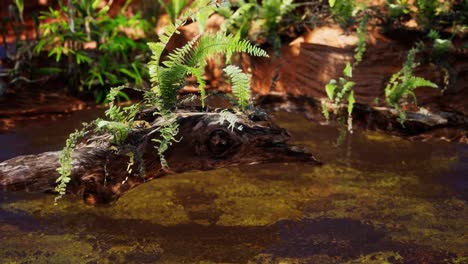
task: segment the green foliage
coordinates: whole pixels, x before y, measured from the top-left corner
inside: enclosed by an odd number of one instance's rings
[[[148,90],[139,90],[144,92],[144,100],[146,104],[156,108],[155,115],[160,115],[158,128],[150,133],[159,132],[159,137],[153,139],[163,169],[168,169],[169,165],[164,154],[174,142],[178,142],[176,138],[179,131],[179,126],[176,115],[172,112],[177,102],[177,92],[183,86],[186,76],[192,75],[197,79],[202,97],[202,106],[204,106],[204,89],[205,83],[202,77],[206,59],[217,54],[232,54],[236,52],[244,52],[256,56],[268,56],[264,50],[254,46],[247,41],[222,32],[215,34],[206,34],[196,37],[181,48],[176,49],[161,61],[161,56],[172,36],[178,33],[177,29],[186,23],[187,19],[195,20],[199,11],[208,8],[213,9],[216,3],[203,0],[193,2],[192,6],[196,8],[188,8],[180,18],[166,27],[165,33],[161,35],[158,42],[147,43],[152,53],[151,59],[148,65],[150,80],[153,86]],[[125,107],[118,106],[113,102],[122,94],[122,90],[127,86],[120,86],[111,89],[107,96],[109,107],[105,114],[109,120],[98,119],[94,122],[96,131],[108,133],[112,135],[111,143],[122,149],[126,147],[131,149],[136,148],[126,140],[134,125],[139,120],[134,120],[136,115],[140,110],[140,104],[135,104]],[[225,70],[227,74],[232,80],[234,94],[237,98],[241,109],[245,110],[250,99],[249,76],[234,66],[228,66]],[[60,196],[65,193],[66,185],[70,180],[71,168],[71,154],[79,137],[83,136],[84,130],[73,133],[67,143],[61,155],[61,164],[57,190]],[[127,166],[127,170],[130,174],[134,161],[138,159],[141,171],[144,165],[139,154],[132,149]],[[232,116],[222,112],[222,118],[230,123],[229,128],[233,129],[235,122]]]
[[[204,108],[205,83],[202,77],[203,72],[207,59],[218,54],[232,54],[236,52],[245,52],[254,56],[268,56],[265,51],[252,45],[246,40],[242,40],[232,35],[228,35],[222,32],[205,34],[197,37],[183,46],[170,53],[164,61],[160,62],[161,55],[169,39],[176,31],[177,27],[184,24],[186,20],[178,20],[175,25],[170,25],[168,29],[161,38],[159,43],[149,43],[148,45],[153,53],[151,60],[148,64],[151,83],[152,81],[152,90],[160,99],[160,103],[159,108],[168,110],[176,107],[178,89],[179,90],[183,87],[185,77],[191,75],[196,77],[202,97],[202,105]]]
[[[425,29],[430,28],[433,21],[436,17],[444,13],[448,13],[451,7],[450,1],[428,0],[416,0],[414,3],[418,10],[416,14],[416,18],[419,25]]]
[[[99,8],[100,0],[71,0],[66,3],[60,0],[58,9],[49,8],[48,12],[42,12],[40,17],[41,21],[53,20],[54,23],[42,23],[40,27],[43,35],[35,48],[36,53],[47,51],[49,57],[54,57],[56,62],[67,65],[66,75],[72,87],[79,86],[81,91],[85,87],[102,86],[113,86],[131,82],[138,86],[142,86],[145,73],[143,61],[145,57],[137,54],[144,54],[146,47],[144,43],[133,40],[131,36],[126,33],[124,29],[147,31],[149,25],[138,13],[129,18],[123,15],[132,0],[127,0],[124,6],[118,15],[114,17],[109,16],[110,4]],[[87,45],[95,45],[95,48],[87,48]]]
[[[180,16],[183,9],[188,3],[188,0],[169,0],[169,3],[165,4],[167,3],[163,0],[159,0],[160,3],[163,7],[171,19],[172,22],[175,23],[176,19]]]
[[[347,101],[348,105],[348,131],[352,132],[352,113],[354,105],[355,100],[354,96],[354,92],[352,89],[355,83],[349,80],[352,76],[352,65],[348,62],[345,67],[343,71],[344,77],[340,77],[337,82],[334,78],[327,84],[325,88],[328,98],[328,99],[322,102],[322,111],[326,119],[329,119],[329,112],[327,104],[331,104],[332,108],[336,115],[339,108],[339,104],[343,103]]]
[[[437,88],[438,86],[432,82],[420,77],[413,76],[413,71],[418,65],[415,61],[417,52],[419,52],[420,48],[416,47],[411,49],[408,53],[406,61],[405,61],[401,70],[393,75],[385,88],[385,97],[387,103],[398,111],[400,123],[403,124],[406,119],[406,115],[401,106],[406,102],[408,96],[411,95],[416,103],[416,96],[414,90],[419,87],[428,87]]]
[[[410,7],[408,0],[387,0],[388,10],[388,16],[392,18],[398,18],[405,15],[409,14],[411,12]]]
[[[239,106],[244,111],[248,106],[251,94],[250,87],[250,75],[243,73],[241,69],[236,66],[230,65],[223,70],[228,75],[232,82],[232,90],[233,94],[237,97]]]
[[[158,153],[162,167],[167,169],[169,166],[165,158],[164,154],[172,144],[174,142],[178,142],[182,139],[176,140],[175,138],[179,132],[179,125],[177,122],[177,118],[174,114],[166,113],[163,117],[163,122],[160,126],[159,130],[160,134],[159,138],[152,139],[152,141],[160,145],[156,146],[155,147]]]
[[[14,4],[10,4],[8,10],[8,15],[4,17],[0,18],[0,30],[6,58],[1,60],[0,78],[4,77],[10,84],[14,84],[18,87],[23,83],[33,83],[42,79],[42,75],[46,73],[48,68],[39,68],[33,61],[33,53],[34,41],[25,40],[22,36],[27,33],[27,28],[23,18],[24,6],[23,0],[13,0]],[[32,11],[30,15],[33,21],[33,28],[37,33],[37,25],[36,21],[37,15]],[[7,46],[7,36],[11,34],[15,37],[14,42]]]
[[[228,31],[235,34],[241,38],[245,38],[249,37],[253,42],[269,42],[278,50],[281,44],[280,34],[287,29],[283,25],[283,21],[287,18],[291,19],[293,16],[292,11],[300,5],[293,3],[293,0],[264,0],[259,3],[252,0],[248,2],[242,0],[234,3],[234,7],[237,7],[237,10],[233,12],[230,10],[222,9],[225,10],[221,14],[225,16],[227,20],[222,26],[222,31]]]
[[[433,47],[433,51],[437,57],[444,54],[448,52],[449,49],[453,47],[452,41],[448,39],[435,39],[434,42]]]
[[[81,130],[76,130],[68,136],[70,137],[66,140],[66,144],[59,157],[59,162],[60,166],[57,170],[59,174],[59,176],[56,180],[57,185],[55,190],[59,195],[55,198],[55,202],[61,198],[66,192],[66,188],[67,184],[71,181],[72,165],[72,154],[75,147],[78,141],[85,133],[87,126],[86,124]]]
[[[22,22],[24,23],[23,13],[24,11],[24,4],[23,0],[14,0],[14,3],[17,8],[19,12],[19,16]]]
[[[364,54],[366,50],[366,44],[368,20],[368,16],[366,15],[365,15],[360,22],[357,28],[357,37],[358,39],[356,47],[354,51],[355,51],[355,55],[354,56],[355,60],[354,64],[355,66],[359,64],[362,60]]]
[[[346,26],[352,24],[353,20],[354,13],[356,9],[356,5],[355,0],[339,0],[337,1],[329,1],[329,3],[331,10],[332,15],[333,15],[338,23],[342,26]]]
[[[433,40],[432,50],[432,54],[436,57],[440,57],[448,52],[453,46],[452,41],[449,39],[445,39],[441,38],[439,33],[435,30],[431,29],[428,34],[428,37]]]
[[[404,21],[405,22],[412,18],[416,20],[420,28],[424,31],[435,28],[439,30],[448,27],[446,26],[466,25],[466,20],[468,16],[468,2],[463,0],[461,1],[450,1],[428,0],[417,0],[413,1],[403,0],[387,0],[387,23],[390,25],[395,24],[398,26],[402,26]]]
[[[110,121],[99,119],[96,120],[96,131],[104,131],[113,135],[111,142],[116,145],[120,145],[124,143],[131,129],[135,116],[140,109],[140,104],[133,104],[129,106],[125,107],[116,106],[114,102],[120,93],[122,89],[126,88],[127,87],[123,86],[112,88],[111,89],[106,99],[109,103],[109,108],[105,111],[106,116],[110,119]]]

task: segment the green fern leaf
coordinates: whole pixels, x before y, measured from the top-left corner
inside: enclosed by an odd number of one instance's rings
[[[336,80],[333,79],[325,86],[327,95],[330,100],[333,100],[334,94],[337,87]]]
[[[202,107],[203,108],[205,107],[205,103],[206,91],[205,92],[206,83],[203,77],[204,68],[203,67],[199,68],[187,67],[187,70],[188,74],[191,74],[196,78],[199,85],[198,87],[200,91],[200,92]]]
[[[248,105],[248,102],[250,98],[251,93],[250,88],[250,79],[249,75],[245,74],[239,67],[232,65],[228,65],[224,70],[230,78],[232,82],[232,91],[234,95],[238,98],[238,103],[242,110],[245,110]]]
[[[438,85],[430,81],[420,77],[414,76],[412,76],[409,81],[411,87],[411,91],[412,90],[419,87],[425,87],[438,88]]]

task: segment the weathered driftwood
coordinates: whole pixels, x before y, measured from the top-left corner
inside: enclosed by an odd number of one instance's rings
[[[227,121],[221,122],[219,113],[195,112],[178,112],[178,117],[180,142],[175,142],[164,155],[171,169],[162,169],[155,145],[159,145],[151,140],[159,137],[160,117],[153,117],[151,110],[140,114],[139,118],[150,123],[149,127],[132,129],[124,145],[115,149],[110,142],[111,135],[89,131],[80,142],[73,154],[73,168],[68,190],[83,197],[89,203],[108,203],[116,200],[126,191],[148,180],[173,172],[177,173],[194,170],[206,170],[238,164],[245,164],[280,161],[298,161],[320,164],[312,155],[296,147],[287,144],[288,133],[264,118],[240,116],[234,128],[230,128]],[[0,185],[6,190],[23,190],[39,192],[53,192],[56,184],[59,151],[18,157],[0,163]],[[128,153],[132,151],[136,153],[131,173],[127,169],[129,161]]]

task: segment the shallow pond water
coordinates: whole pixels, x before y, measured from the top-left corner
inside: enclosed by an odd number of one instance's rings
[[[468,145],[439,142],[413,142],[379,133],[358,131],[345,137],[337,127],[316,125],[297,114],[273,113],[277,122],[290,131],[293,143],[305,146],[325,163],[319,167],[297,163],[279,163],[231,167],[205,172],[192,172],[164,177],[139,186],[126,194],[112,206],[89,207],[74,197],[67,197],[55,206],[51,195],[8,192],[0,192],[0,262],[37,263],[468,263]],[[31,123],[17,129],[14,133],[0,134],[0,142],[3,146],[0,160],[21,154],[35,153],[60,148],[68,132],[91,116],[85,114],[67,117],[63,120]]]

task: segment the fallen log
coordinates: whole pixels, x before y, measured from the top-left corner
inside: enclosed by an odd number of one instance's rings
[[[353,120],[353,126],[368,130],[376,130],[403,137],[413,140],[422,140],[437,139],[451,142],[468,143],[468,117],[460,113],[421,109],[418,111],[406,111],[407,116],[403,126],[398,119],[399,113],[394,109],[382,106],[378,107],[360,103],[354,103],[354,107],[352,116]],[[308,119],[319,122],[326,121],[322,113],[322,102],[318,99],[305,96],[286,95],[280,94],[259,95],[256,99],[256,103],[266,109],[272,111],[283,111],[304,114]],[[339,117],[347,116],[348,104],[339,104],[337,115],[330,113],[330,119],[335,120]],[[330,104],[330,108],[335,107]]]
[[[160,137],[159,129],[163,121],[161,117],[155,117],[151,111],[146,111],[139,114],[138,119],[145,121],[146,126],[132,128],[123,145],[115,146],[111,143],[112,135],[88,129],[73,153],[71,180],[66,191],[79,195],[88,203],[109,203],[114,201],[131,188],[150,180],[171,173],[178,173],[195,170],[207,170],[239,164],[245,164],[287,161],[309,162],[313,164],[320,164],[313,155],[297,147],[288,145],[289,135],[286,130],[279,128],[263,115],[239,115],[234,126],[224,120],[220,113],[210,112],[186,112],[180,111],[176,113],[179,130],[177,137],[182,140],[173,144],[164,155],[169,165],[169,169],[163,168],[156,148],[158,145],[152,140]],[[34,155],[20,156],[0,163],[0,184],[4,190],[21,190],[35,192],[54,192],[58,171],[60,150]],[[133,161],[129,161],[129,153],[134,153],[135,157]]]

